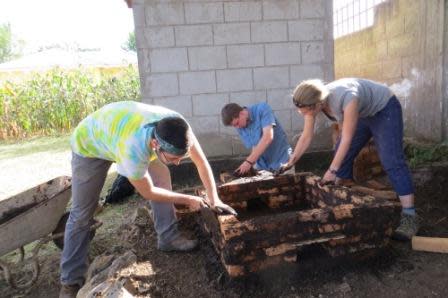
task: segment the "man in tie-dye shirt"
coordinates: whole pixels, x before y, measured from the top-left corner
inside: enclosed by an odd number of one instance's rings
[[[61,295],[75,293],[84,282],[89,239],[89,229],[108,170],[115,161],[118,173],[126,177],[144,199],[149,200],[153,212],[154,226],[158,236],[158,249],[165,251],[187,251],[197,247],[197,241],[184,238],[178,231],[174,207],[174,203],[186,205],[194,211],[206,204],[201,197],[177,193],[172,191],[170,174],[167,164],[178,164],[188,154],[196,166],[207,193],[207,197],[212,208],[234,213],[233,209],[226,205],[219,199],[211,168],[197,140],[190,127],[180,114],[162,107],[128,101],[108,104],[81,121],[71,137],[72,157],[72,207],[66,227],[61,264]]]

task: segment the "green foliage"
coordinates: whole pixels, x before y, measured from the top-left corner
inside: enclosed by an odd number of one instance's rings
[[[36,73],[28,80],[18,83],[7,82],[0,86],[0,139],[29,137],[35,135],[51,135],[69,132],[87,115],[106,104],[112,102],[126,100],[139,100],[139,80],[138,73],[135,67],[130,66],[117,75],[84,69],[70,70],[64,70],[57,68],[42,74]]]
[[[135,37],[135,33],[134,32],[130,32],[128,36],[128,40],[123,44],[122,48],[123,50],[137,52],[136,41]]]
[[[420,165],[428,163],[437,162],[448,161],[448,142],[437,144],[430,144],[432,145],[426,144],[425,145],[419,144],[407,144],[405,148],[405,153],[410,166],[414,168]]]
[[[14,40],[13,38],[10,24],[0,24],[0,63],[6,62],[19,57],[22,55],[22,51],[24,44],[24,40]]]
[[[12,55],[12,50],[11,33],[11,29],[9,24],[2,24],[4,25],[0,25],[0,63],[4,62],[9,60]]]

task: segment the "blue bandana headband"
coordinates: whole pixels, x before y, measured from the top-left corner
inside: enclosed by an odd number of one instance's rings
[[[156,127],[154,126],[158,123],[156,122],[152,123],[150,123],[145,125],[145,127],[152,127],[155,139],[157,140],[162,150],[170,154],[172,154],[178,156],[183,156],[187,153],[188,149],[180,149],[169,143],[161,138],[157,133]]]

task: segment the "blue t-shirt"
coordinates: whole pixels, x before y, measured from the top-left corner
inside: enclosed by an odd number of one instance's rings
[[[275,170],[279,169],[281,165],[287,162],[292,151],[291,147],[287,140],[287,136],[275,116],[270,106],[265,103],[259,103],[246,108],[249,112],[249,124],[244,128],[237,129],[245,147],[251,149],[257,145],[261,139],[263,132],[263,128],[272,125],[274,130],[274,137],[272,142],[266,149],[256,162],[256,168],[262,170]]]

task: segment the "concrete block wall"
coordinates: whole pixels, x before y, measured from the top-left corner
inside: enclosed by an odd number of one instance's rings
[[[401,101],[404,112],[405,131],[406,135],[418,139],[438,142],[448,139],[448,126],[446,121],[448,114],[448,94],[446,86],[447,60],[442,57],[447,55],[446,46],[446,37],[447,25],[445,19],[446,5],[444,1],[434,0],[429,1],[423,0],[389,0],[377,6],[375,10],[375,18],[373,26],[335,40],[335,78],[348,77],[361,77],[375,80],[389,85]]]
[[[241,1],[227,0],[133,0],[133,7],[141,84],[142,102],[161,105],[182,113],[190,123],[208,156],[236,155],[246,153],[234,129],[222,125],[220,117],[221,108],[227,103],[236,102],[242,105],[248,105],[259,102],[268,102],[290,138],[291,145],[295,145],[296,137],[303,128],[303,121],[295,111],[290,94],[300,81],[307,78],[320,78],[328,81],[333,79],[332,3],[325,0],[271,0],[267,1],[253,0]],[[325,138],[315,138],[314,148],[329,148],[331,142],[326,122],[320,120],[317,131]]]

